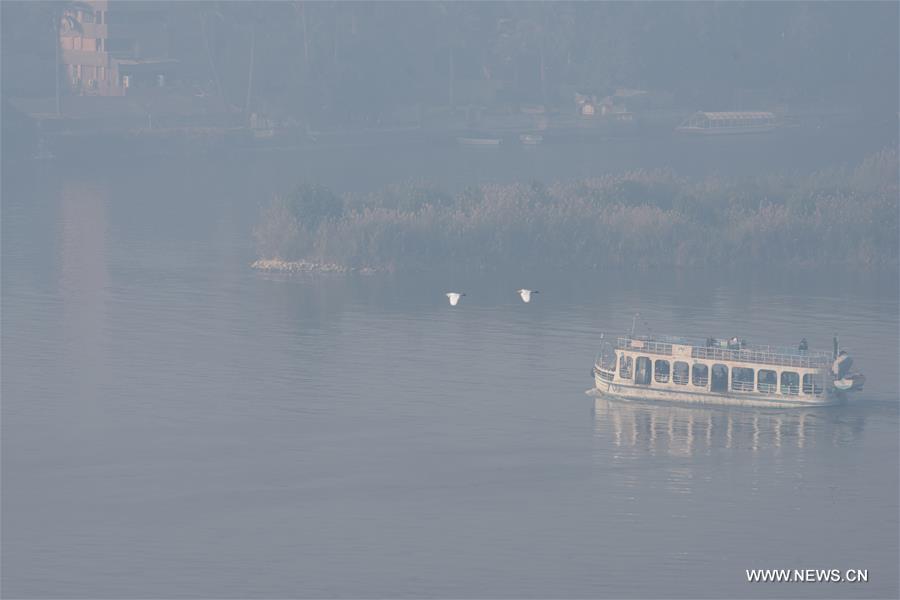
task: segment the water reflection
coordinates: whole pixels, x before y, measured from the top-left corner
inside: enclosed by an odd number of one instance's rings
[[[864,428],[864,414],[842,406],[782,411],[711,407],[694,407],[643,402],[621,401],[596,398],[594,407],[596,439],[615,448],[625,448],[655,456],[690,457],[710,454],[722,450],[748,451],[754,453],[765,451],[776,453],[786,450],[809,450],[822,446],[841,446],[857,444],[861,439]]]
[[[81,397],[90,399],[90,405],[83,408],[85,416],[96,404],[102,383],[109,380],[108,359],[106,348],[110,278],[107,261],[108,195],[105,186],[76,181],[67,181],[60,192],[59,223],[59,266],[58,294],[62,304],[62,332],[71,384]]]

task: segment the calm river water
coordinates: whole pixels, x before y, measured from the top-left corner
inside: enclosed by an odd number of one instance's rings
[[[898,282],[896,273],[625,274],[621,273],[450,273],[362,276],[265,276],[247,268],[254,255],[250,231],[260,203],[303,173],[316,173],[315,158],[302,153],[249,153],[227,157],[153,161],[101,170],[33,164],[4,171],[2,239],[2,592],[5,597],[896,597],[898,593]],[[866,391],[851,404],[827,409],[775,411],[688,408],[597,402],[585,395],[601,331],[627,330],[637,310],[654,332],[747,337],[753,341],[794,344],[805,335],[813,347],[828,347],[836,330],[868,378]],[[749,584],[744,573],[747,568],[869,569],[866,584]],[[344,169],[321,168],[326,183],[345,190],[421,174],[386,164],[379,171],[350,152]],[[482,159],[468,159],[455,184],[488,168]],[[542,292],[530,306],[520,303],[513,290],[526,285]],[[453,310],[442,294],[450,288],[468,293]]]

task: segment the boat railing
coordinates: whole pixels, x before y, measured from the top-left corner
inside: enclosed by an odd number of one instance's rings
[[[710,347],[701,347],[693,346],[691,354],[693,358],[712,360],[725,360],[785,366],[813,368],[825,365],[828,361],[827,354],[791,354],[765,349],[733,349]]]
[[[639,349],[644,350],[649,353],[671,355],[672,353],[672,343],[661,339],[647,340],[636,338],[617,338],[616,349]]]
[[[818,351],[799,351],[788,348],[765,345],[748,345],[738,348],[721,347],[670,336],[656,336],[652,337],[618,337],[615,348],[669,356],[673,356],[673,345],[690,346],[690,358],[700,359],[743,362],[804,368],[815,368],[829,365],[831,359],[829,353]]]
[[[754,391],[754,383],[751,381],[738,381],[736,380],[732,382],[732,389],[736,391]]]
[[[614,373],[598,369],[597,373],[601,379],[605,381],[612,382],[615,376]]]
[[[819,382],[814,383],[804,383],[802,387],[804,394],[813,394],[818,395],[822,394],[823,390],[823,385]]]

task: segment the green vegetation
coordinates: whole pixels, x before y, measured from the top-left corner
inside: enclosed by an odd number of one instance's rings
[[[364,195],[337,196],[320,187],[303,185],[287,196],[277,197],[264,209],[255,232],[261,258],[334,264],[352,268],[407,269],[447,267],[492,268],[516,265],[543,267],[623,267],[636,268],[785,265],[861,267],[898,264],[898,153],[894,150],[885,150],[870,157],[854,169],[832,169],[807,176],[772,176],[739,181],[714,178],[692,181],[667,170],[639,171],[547,185],[538,183],[485,184],[451,196],[426,184],[411,182]]]

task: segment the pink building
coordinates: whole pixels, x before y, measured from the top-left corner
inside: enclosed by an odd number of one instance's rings
[[[66,10],[61,23],[60,38],[61,61],[67,82],[74,93],[84,95],[121,96],[136,88],[165,86],[177,62],[168,58],[167,10],[158,3],[142,1],[90,0],[77,3],[77,7]]]

